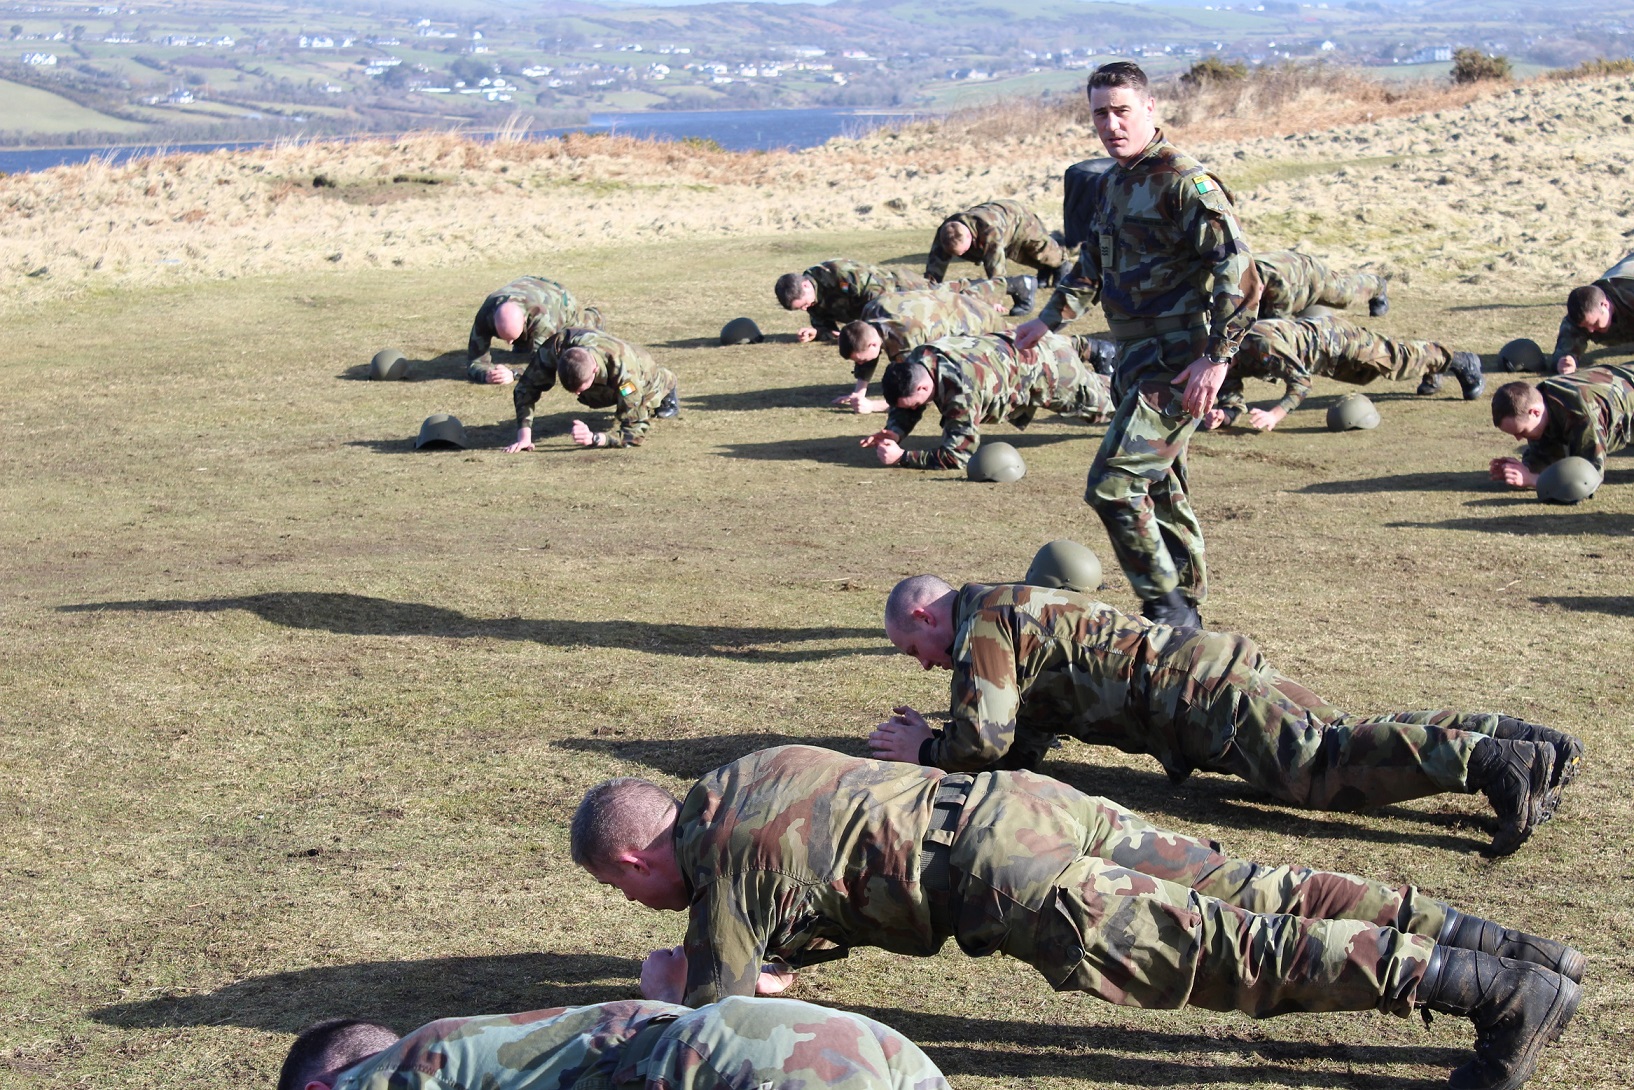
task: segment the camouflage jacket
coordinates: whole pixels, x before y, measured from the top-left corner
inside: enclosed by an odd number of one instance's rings
[[[658,402],[674,384],[674,376],[657,364],[645,349],[601,330],[572,327],[563,329],[547,339],[516,384],[513,395],[518,427],[531,427],[534,408],[543,393],[555,387],[558,355],[575,346],[590,349],[600,361],[597,377],[585,391],[577,395],[579,402],[592,409],[613,408],[620,430],[605,433],[608,447],[639,446],[648,429]]]
[[[1262,288],[1257,312],[1266,317],[1293,317],[1317,301],[1326,267],[1308,254],[1286,251],[1255,252],[1253,260]]]
[[[882,340],[879,359],[854,365],[854,375],[858,381],[870,380],[879,361],[892,362],[904,358],[911,349],[950,336],[998,332],[1006,329],[1005,312],[974,293],[957,291],[944,287],[883,294],[865,306],[861,316],[879,331]]]
[[[832,1011],[794,1000],[733,998],[695,1011],[675,1004],[629,1001],[488,1017],[444,1019],[417,1030],[389,1048],[341,1073],[335,1090],[595,1090],[638,1087],[647,1090],[754,1090],[767,1085],[841,1088],[845,1090],[945,1090],[947,1083],[925,1054],[895,1031],[861,1015]]]
[[[546,340],[563,327],[597,324],[586,320],[586,314],[569,290],[552,280],[532,276],[518,278],[488,296],[479,309],[472,325],[467,352],[471,371],[485,370],[490,361],[491,342],[494,338],[494,316],[497,309],[506,302],[515,301],[524,307],[527,315],[523,332],[512,347],[514,351],[526,354],[531,360]]]
[[[1007,250],[1019,241],[1037,235],[1048,236],[1042,221],[1020,203],[1012,200],[993,200],[946,218],[942,223],[959,223],[971,232],[972,240],[970,247],[960,258],[967,261],[982,263],[986,279],[1007,276]],[[940,246],[940,225],[931,248],[925,269],[925,277],[933,282],[942,281],[954,256]]]
[[[1555,361],[1567,354],[1579,360],[1587,350],[1590,341],[1604,345],[1634,343],[1634,254],[1630,254],[1594,283],[1606,294],[1611,307],[1612,319],[1610,326],[1603,332],[1591,334],[1575,325],[1567,318],[1562,319],[1554,350]]]
[[[882,294],[899,290],[905,286],[898,272],[854,260],[832,259],[807,268],[802,275],[814,285],[815,301],[806,313],[811,324],[819,333],[832,336],[842,326],[861,317],[864,307]],[[906,279],[914,284],[922,283],[921,278],[909,275]]]
[[[1314,374],[1322,373],[1321,364],[1327,354],[1323,330],[1332,328],[1330,319],[1261,319],[1255,322],[1241,344],[1215,402],[1233,420],[1247,408],[1244,380],[1250,378],[1283,382],[1286,391],[1277,406],[1287,412],[1297,409],[1310,393]]]
[[[1025,735],[1029,744],[1064,733],[1089,743],[1155,756],[1173,776],[1181,776],[1223,754],[1231,739],[1229,722],[1207,718],[1202,736],[1190,729],[1193,709],[1213,704],[1217,695],[1265,664],[1252,642],[1238,636],[1156,624],[1077,593],[1016,584],[967,584],[955,598],[950,723],[924,748],[922,759],[948,770],[967,771],[993,766]]]
[[[1120,324],[1147,319],[1181,320],[1194,316],[1208,328],[1205,352],[1215,359],[1230,359],[1256,315],[1261,285],[1225,186],[1196,160],[1173,147],[1159,131],[1141,157],[1129,165],[1117,164],[1093,180],[1100,192],[1077,267],[1056,290],[1039,317],[1052,329],[1083,314],[1097,297],[1117,338],[1132,339],[1119,331]],[[1148,379],[1143,375],[1120,375],[1120,385],[1127,390]]]
[[[1022,429],[1029,425],[1040,407],[1057,412],[1080,412],[1086,402],[1111,407],[1107,379],[1081,360],[1079,343],[1057,334],[1046,334],[1033,349],[1030,362],[1022,362],[1015,351],[1013,331],[972,337],[947,337],[910,351],[907,360],[923,365],[932,376],[933,388],[930,400],[941,412],[942,441],[932,450],[906,451],[898,466],[919,469],[963,469],[980,444],[979,426],[1003,419]],[[891,408],[886,427],[905,438],[923,417],[925,406],[913,409]]]
[[[1520,458],[1534,473],[1563,458],[1574,455],[1585,458],[1603,473],[1606,455],[1634,442],[1634,365],[1609,365],[1582,369],[1570,375],[1553,377],[1538,383],[1537,388],[1544,400],[1546,418],[1543,436],[1528,443]]]

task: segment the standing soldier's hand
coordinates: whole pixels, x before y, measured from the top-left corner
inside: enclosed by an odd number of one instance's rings
[[[1216,361],[1205,355],[1193,361],[1188,367],[1171,381],[1176,385],[1185,385],[1182,407],[1190,416],[1201,420],[1213,406],[1226,375],[1228,367],[1226,363]]]

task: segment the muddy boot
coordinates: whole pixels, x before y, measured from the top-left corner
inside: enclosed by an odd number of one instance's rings
[[[1469,950],[1437,946],[1413,1001],[1426,1010],[1468,1017],[1474,1022],[1477,1034],[1474,1059],[1451,1072],[1448,1085],[1454,1090],[1518,1090],[1532,1074],[1543,1046],[1559,1037],[1574,1014],[1580,999],[1579,985],[1547,968]]]
[[[1464,400],[1476,400],[1485,389],[1485,377],[1480,358],[1476,353],[1465,351],[1453,352],[1448,371],[1458,379]]]
[[[1575,778],[1582,758],[1583,744],[1578,738],[1565,732],[1502,715],[1492,737],[1503,740],[1515,739],[1536,742],[1548,742],[1554,746],[1556,756],[1555,765],[1551,773],[1542,821],[1548,821],[1553,817],[1560,804],[1564,790]]]
[[[1477,951],[1499,957],[1521,961],[1551,969],[1575,983],[1581,983],[1587,960],[1582,953],[1564,943],[1505,928],[1499,924],[1464,913],[1449,906],[1447,918],[1435,940],[1437,945]]]
[[[1549,777],[1555,764],[1555,748],[1547,742],[1507,741],[1487,737],[1478,742],[1471,759],[1466,782],[1470,791],[1481,791],[1487,796],[1499,819],[1499,828],[1486,854],[1497,856],[1512,854],[1528,837],[1542,818],[1543,804],[1548,792]]]
[[[1384,317],[1389,311],[1388,288],[1388,281],[1381,277],[1379,292],[1369,300],[1368,306],[1370,317]]]
[[[1030,313],[1034,305],[1038,284],[1037,278],[1031,275],[1020,275],[1006,278],[1007,288],[1014,304],[1009,313],[1013,317],[1023,316]]]

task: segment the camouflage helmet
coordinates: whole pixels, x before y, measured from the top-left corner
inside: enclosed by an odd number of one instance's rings
[[[374,355],[370,364],[370,378],[374,380],[393,380],[407,378],[408,362],[401,352],[392,348],[381,349]]]
[[[720,335],[720,342],[723,346],[762,343],[764,338],[756,323],[748,317],[738,317],[727,323],[722,329]]]
[[[1042,546],[1035,555],[1026,573],[1025,582],[1030,585],[1088,593],[1099,590],[1102,585],[1102,566],[1093,550],[1077,542],[1067,539],[1057,539]]]
[[[1530,338],[1518,338],[1507,343],[1499,350],[1499,361],[1505,371],[1540,372],[1544,370],[1544,353],[1540,345]]]
[[[1303,319],[1317,319],[1334,317],[1336,312],[1330,307],[1320,304],[1312,304],[1297,313],[1297,317]]]
[[[1589,460],[1575,455],[1558,460],[1546,468],[1538,477],[1536,488],[1538,498],[1545,502],[1560,504],[1575,504],[1592,496],[1602,481],[1601,474]]]
[[[428,417],[423,423],[415,443],[415,449],[429,448],[436,449],[466,449],[469,444],[464,427],[457,418],[447,413],[437,413]]]
[[[971,481],[1010,483],[1023,477],[1027,468],[1020,454],[1012,445],[1002,442],[982,443],[967,465],[967,476]]]
[[[1368,398],[1358,393],[1346,395],[1329,408],[1326,420],[1327,429],[1335,432],[1360,429],[1371,429],[1377,427],[1380,421],[1380,417],[1376,408]]]

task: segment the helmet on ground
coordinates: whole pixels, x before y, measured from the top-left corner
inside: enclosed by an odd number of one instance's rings
[[[1067,539],[1057,539],[1042,546],[1035,555],[1026,573],[1025,582],[1030,585],[1088,593],[1098,590],[1102,584],[1102,567],[1094,551],[1080,543]]]
[[[1601,475],[1590,461],[1582,457],[1572,456],[1558,460],[1546,468],[1538,477],[1536,488],[1538,498],[1545,502],[1560,504],[1575,504],[1592,496],[1602,481]]]
[[[738,317],[727,323],[722,329],[720,335],[720,342],[723,346],[759,343],[764,342],[764,337],[754,321],[746,317]]]
[[[1371,429],[1377,427],[1380,421],[1379,413],[1371,401],[1363,395],[1356,393],[1346,395],[1329,408],[1326,420],[1327,428],[1331,431],[1343,431],[1359,429]]]
[[[1334,317],[1336,312],[1330,307],[1320,304],[1312,304],[1297,313],[1297,317],[1303,319],[1314,319]]]
[[[374,355],[370,364],[370,378],[374,380],[394,380],[407,378],[408,362],[400,351],[390,348],[381,350]]]
[[[973,481],[1008,483],[1018,480],[1025,474],[1026,468],[1021,455],[1012,445],[1002,442],[982,443],[967,465],[967,477]]]
[[[1507,343],[1500,349],[1499,358],[1502,368],[1506,371],[1540,372],[1544,370],[1545,355],[1539,344],[1530,338],[1518,338]]]
[[[464,427],[456,417],[446,413],[437,413],[428,417],[423,423],[415,443],[415,449],[431,448],[436,449],[466,449],[469,444]]]

